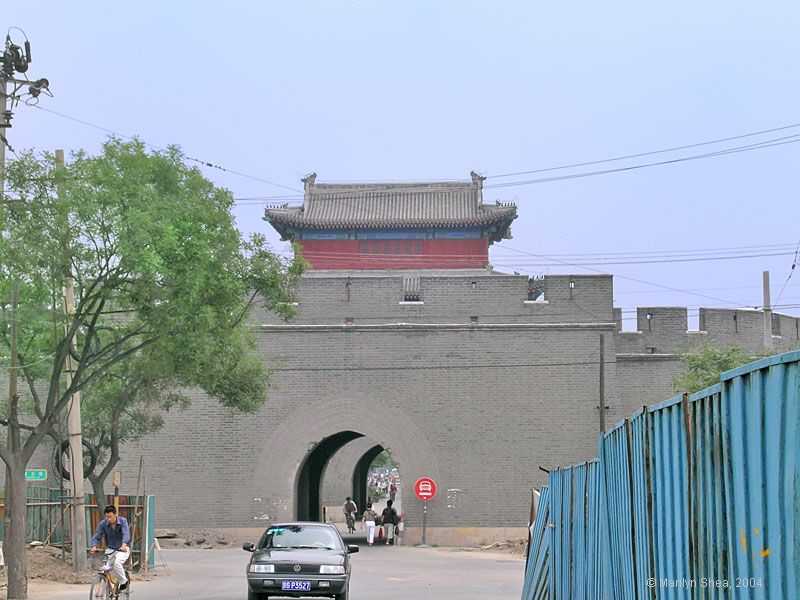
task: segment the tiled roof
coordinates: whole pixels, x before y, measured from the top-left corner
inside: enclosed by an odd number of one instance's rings
[[[323,228],[415,227],[436,226],[465,227],[512,221],[516,216],[516,206],[509,204],[482,204],[482,178],[473,173],[472,181],[360,184],[315,184],[315,174],[305,179],[304,205],[296,207],[283,206],[266,208],[265,218],[275,226],[293,226]]]

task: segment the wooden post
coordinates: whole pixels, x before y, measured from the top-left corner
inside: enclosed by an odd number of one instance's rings
[[[139,519],[139,508],[141,484],[144,459],[143,455],[141,455],[137,480],[136,495],[136,500],[133,508],[131,528],[131,551],[136,540],[135,539],[136,532]],[[143,559],[144,555],[144,543],[140,543],[140,554],[139,558],[140,562],[140,569],[145,569]],[[146,523],[145,521],[141,527],[142,531],[146,531]],[[146,515],[146,498],[145,501],[145,508],[142,513]],[[143,539],[142,533],[139,537]],[[130,559],[133,565],[133,558]]]
[[[772,327],[772,313],[770,295],[770,275],[769,271],[763,271],[762,275],[763,281],[764,315],[764,347],[768,349],[773,348]]]
[[[76,572],[82,572],[86,567],[86,549],[85,500],[83,466],[82,428],[80,407],[81,405],[80,392],[71,395],[68,407],[68,436],[70,451],[70,475],[72,526],[72,551],[73,565]],[[75,314],[74,297],[74,282],[70,266],[66,279],[65,288],[65,312],[68,317],[66,328],[71,327],[70,317]],[[73,378],[78,366],[72,356],[67,356],[66,382],[68,389],[72,384]],[[64,151],[59,149],[55,152],[57,169],[61,171],[64,167]],[[65,258],[68,264],[72,262],[66,240],[65,243]],[[74,335],[70,341],[72,348],[77,348]],[[63,200],[63,190],[60,184],[57,192]]]
[[[601,433],[605,432],[606,427],[605,420],[605,371],[604,348],[604,335],[600,334],[600,349],[599,358],[600,362],[599,375],[599,393],[600,431]]]

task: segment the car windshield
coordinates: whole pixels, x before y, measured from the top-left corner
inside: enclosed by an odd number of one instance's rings
[[[327,527],[322,527],[295,525],[270,527],[263,535],[259,545],[260,548],[303,548],[326,549],[341,549],[338,536]]]

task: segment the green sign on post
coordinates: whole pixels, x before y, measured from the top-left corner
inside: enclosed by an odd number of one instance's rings
[[[35,469],[31,470],[25,470],[25,481],[46,481],[47,477],[47,469]]]

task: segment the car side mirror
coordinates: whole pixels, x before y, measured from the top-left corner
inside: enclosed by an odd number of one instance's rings
[[[360,551],[360,547],[357,545],[348,545],[347,552],[349,554],[356,553]]]
[[[244,551],[254,552],[255,548],[253,543],[244,543],[242,547]]]

